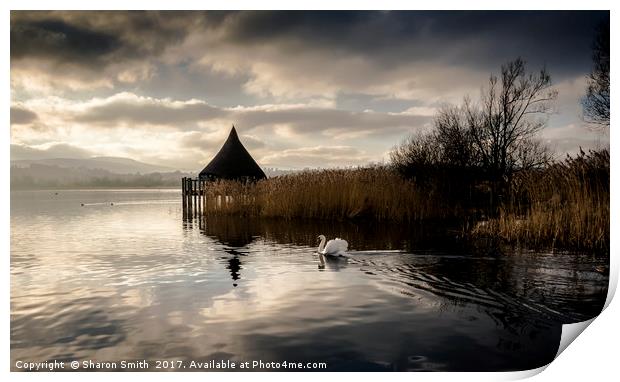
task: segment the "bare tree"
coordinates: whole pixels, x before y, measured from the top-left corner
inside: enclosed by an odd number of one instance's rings
[[[464,168],[478,165],[478,159],[474,149],[472,133],[468,126],[465,112],[463,108],[454,106],[446,105],[439,109],[433,121],[434,125],[436,139],[439,152],[439,161],[444,165],[451,167]]]
[[[589,123],[603,127],[609,127],[610,121],[610,76],[609,72],[610,68],[610,29],[609,20],[598,26],[592,49],[593,68],[588,77],[588,85],[586,95],[582,100],[584,119]]]
[[[557,91],[551,87],[551,79],[545,68],[536,73],[526,73],[524,60],[519,58],[502,66],[500,78],[494,75],[490,77],[488,88],[483,91],[480,104],[476,105],[468,99],[465,100],[464,107],[474,149],[481,166],[495,180],[510,177],[514,172],[545,160],[548,156],[543,145],[534,142],[538,133],[543,129],[546,123],[545,115],[551,111],[551,102],[557,98]]]
[[[415,177],[423,174],[426,170],[439,164],[439,151],[437,147],[437,138],[435,132],[419,132],[408,137],[399,145],[393,148],[390,154],[390,160],[395,169],[405,176]]]
[[[413,135],[391,151],[391,163],[404,175],[415,176],[424,174],[431,168],[470,170],[467,174],[486,174],[488,179],[497,183],[495,191],[500,191],[502,183],[508,182],[515,172],[543,166],[552,159],[548,149],[536,137],[546,124],[546,114],[550,112],[552,103],[557,96],[557,91],[552,88],[550,76],[544,68],[537,73],[526,73],[524,61],[519,58],[501,67],[501,77],[491,75],[487,89],[483,89],[480,102],[474,103],[467,97],[461,107],[447,105],[440,108],[433,120],[433,130],[423,134]]]
[[[536,139],[527,139],[522,141],[520,145],[516,149],[514,156],[516,165],[514,166],[519,170],[528,170],[541,168],[551,163],[554,158],[547,146],[540,140]]]
[[[398,167],[402,173],[406,173],[405,169],[414,167],[418,170],[424,167],[436,167],[463,168],[477,165],[475,158],[471,133],[468,127],[463,108],[450,105],[445,105],[439,109],[433,120],[433,130],[414,134],[405,139],[402,143],[394,148],[390,154],[392,163]]]
[[[551,112],[552,102],[557,98],[557,91],[552,88],[550,76],[544,68],[537,73],[526,73],[524,61],[519,58],[502,66],[500,76],[490,76],[488,88],[483,89],[480,101],[476,103],[466,97],[462,106],[445,106],[439,109],[433,120],[433,129],[429,132],[411,136],[390,152],[392,165],[403,175],[412,178],[422,185],[429,187],[429,194],[441,194],[441,200],[449,205],[467,209],[484,205],[486,213],[497,213],[503,199],[507,197],[516,172],[542,167],[551,160],[550,152],[537,137],[546,124],[546,115]]]

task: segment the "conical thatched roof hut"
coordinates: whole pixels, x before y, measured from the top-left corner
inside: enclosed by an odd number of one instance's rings
[[[267,177],[240,141],[234,126],[233,127],[225,143],[216,155],[211,161],[199,174],[199,178],[205,180],[225,179],[242,180],[259,180]]]

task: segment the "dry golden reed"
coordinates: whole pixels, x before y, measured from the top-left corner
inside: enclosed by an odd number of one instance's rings
[[[518,174],[513,181],[510,200],[502,206],[499,217],[478,224],[473,231],[473,235],[497,236],[509,242],[516,243],[530,247],[552,247],[609,251],[610,237],[610,219],[609,151],[604,150],[595,152],[581,153],[575,157],[554,164],[543,170]]]
[[[219,181],[208,184],[205,208],[205,214],[235,214],[255,216],[288,218],[345,219],[362,217],[380,220],[409,221],[453,217],[435,202],[433,196],[421,191],[414,183],[401,177],[395,172],[387,168],[378,166],[362,168],[314,170],[276,177],[254,183],[242,183],[231,181]]]

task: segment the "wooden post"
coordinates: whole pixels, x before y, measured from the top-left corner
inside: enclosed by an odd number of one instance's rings
[[[191,178],[189,179],[188,180],[188,186],[189,190],[188,195],[189,215],[190,217],[193,216],[193,212],[192,195],[193,191],[192,186],[193,186]]]
[[[206,180],[204,180],[204,196],[203,205],[205,206],[204,210],[204,214],[206,217],[207,209],[207,191],[208,181]]]
[[[186,217],[186,211],[187,207],[186,202],[186,194],[185,196],[186,190],[186,179],[187,178],[183,177],[181,182],[182,194],[182,206],[183,216]]]
[[[201,194],[202,202],[202,207],[203,209],[202,214],[205,215],[206,201],[206,183],[203,179],[202,182],[202,196]]]
[[[200,179],[198,179],[198,213],[201,214],[202,208],[202,199],[201,193],[202,191],[202,185]]]
[[[197,193],[196,186],[196,180],[192,180],[192,191],[193,189],[192,196],[192,201],[194,209],[194,216],[196,216],[197,209],[196,196],[196,191]]]
[[[190,178],[188,178],[188,185],[189,189],[188,196],[188,203],[190,206],[190,216],[192,216],[193,218],[193,214],[194,206],[192,202],[193,186],[192,179]]]

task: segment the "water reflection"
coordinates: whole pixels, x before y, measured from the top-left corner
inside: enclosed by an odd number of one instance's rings
[[[423,227],[344,222],[304,222],[227,218],[183,220],[179,200],[173,193],[148,190],[127,192],[64,191],[55,196],[38,193],[11,195],[11,360],[74,359],[116,360],[121,359],[245,360],[327,362],[331,370],[516,370],[541,366],[554,358],[560,334],[560,324],[589,318],[599,312],[606,297],[607,278],[592,269],[608,263],[607,259],[578,254],[516,252],[504,253],[465,246],[456,239],[441,239],[442,231]],[[325,259],[325,267],[319,270],[316,237],[319,233],[346,238],[350,245],[349,259]]]
[[[323,221],[292,221],[288,220],[223,217],[201,217],[200,228],[203,234],[233,248],[245,249],[256,240],[269,244],[305,246],[311,248],[315,247],[317,234],[324,232],[331,237],[343,237],[349,241],[351,257],[321,257],[313,251],[319,269],[338,271],[353,263],[366,274],[413,288],[430,290],[444,299],[456,301],[465,300],[482,304],[492,301],[497,306],[513,306],[521,310],[526,309],[538,314],[545,314],[563,323],[582,321],[599,314],[606,297],[606,277],[595,270],[596,264],[605,263],[607,259],[586,254],[516,252],[487,243],[463,243],[453,236],[446,235],[447,227],[430,229],[428,225],[392,225],[383,223]],[[226,249],[237,259],[243,252]]]
[[[349,250],[402,250],[426,248],[431,249],[440,247],[449,248],[460,244],[457,237],[445,235],[451,228],[442,225],[434,224],[423,224],[397,225],[380,222],[376,223],[356,221],[285,220],[281,219],[240,217],[213,216],[208,218],[202,217],[185,220],[185,226],[191,228],[197,222],[200,229],[206,236],[211,237],[222,243],[236,247],[243,247],[259,239],[274,243],[286,245],[297,245],[318,248],[317,235],[322,234],[328,237],[344,237],[349,243]]]
[[[226,258],[222,258],[227,260],[228,264],[227,269],[229,269],[233,282],[233,286],[237,287],[237,282],[240,278],[240,272],[242,268],[242,264],[240,258],[243,254],[238,252],[233,249],[228,249],[225,251],[233,256]]]
[[[492,320],[496,328],[502,328],[494,348],[503,354],[519,353],[521,358],[513,364],[514,370],[550,361],[555,353],[561,330],[559,324],[580,321],[599,312],[607,290],[600,285],[592,289],[594,304],[585,303],[575,309],[565,306],[562,299],[555,300],[546,293],[534,293],[547,288],[546,280],[526,274],[547,269],[544,261],[531,263],[539,254],[526,254],[517,267],[501,260],[504,255],[496,246],[480,248],[468,256],[453,254],[460,243],[455,240],[436,240],[438,229],[429,233],[414,226],[397,229],[391,225],[356,224],[349,222],[287,221],[267,219],[236,219],[228,217],[202,218],[201,228],[204,234],[223,243],[237,242],[243,248],[258,238],[281,245],[297,244],[309,247],[319,232],[327,232],[329,236],[345,237],[351,244],[351,257],[337,257],[316,255],[319,271],[341,271],[351,264],[366,274],[378,279],[380,288],[419,300],[422,292],[431,293],[437,310],[446,314],[476,306],[476,311],[468,314],[465,319],[473,324],[480,320],[480,312]],[[494,370],[502,361],[489,361],[482,369],[476,356],[457,354],[447,350],[462,342],[463,348],[476,347],[469,339],[454,338],[448,343],[438,345],[445,354],[435,355],[434,359],[454,357],[448,362],[439,363],[421,355],[413,355],[395,363],[386,364],[338,359],[331,362],[340,370],[444,370],[458,358],[459,370],[470,370],[468,365],[477,364],[471,370]],[[567,296],[574,300],[574,284],[563,284]],[[412,248],[416,248],[414,257],[405,253]],[[560,301],[560,309],[556,309],[555,301]],[[590,300],[586,295],[579,301]],[[570,264],[570,268],[577,269],[576,264]],[[552,266],[559,259],[553,259]],[[280,353],[281,358],[287,353]]]
[[[320,270],[329,269],[329,270],[338,271],[345,268],[348,264],[349,257],[343,256],[326,256],[322,254],[318,254],[318,260],[319,262],[318,266]]]

